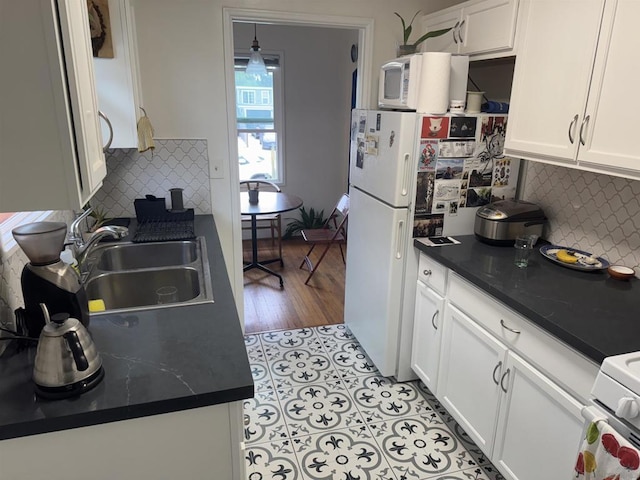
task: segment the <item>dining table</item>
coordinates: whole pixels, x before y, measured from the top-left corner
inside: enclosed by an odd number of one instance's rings
[[[258,269],[279,278],[280,284],[280,288],[284,288],[284,283],[281,275],[265,266],[265,265],[278,261],[282,263],[282,258],[275,258],[258,261],[258,249],[257,226],[258,217],[262,215],[281,213],[299,208],[303,203],[302,199],[294,195],[282,192],[270,192],[264,191],[258,193],[258,199],[257,203],[249,203],[249,192],[240,192],[240,209],[241,215],[246,215],[250,216],[251,224],[251,236],[252,256],[251,261],[246,263],[243,268],[244,272],[254,269]]]

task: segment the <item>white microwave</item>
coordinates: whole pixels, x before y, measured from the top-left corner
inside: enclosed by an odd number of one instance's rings
[[[379,84],[378,107],[383,108],[410,110],[416,110],[418,107],[418,96],[420,85],[420,80],[422,65],[422,54],[418,54],[420,53],[401,57],[390,61],[382,65],[380,71]]]

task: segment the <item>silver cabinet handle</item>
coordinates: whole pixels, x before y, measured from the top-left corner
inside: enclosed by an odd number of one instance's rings
[[[574,140],[575,128],[579,117],[577,113],[570,124],[568,132],[569,139],[571,144],[573,144]]]
[[[459,28],[458,29],[458,37],[461,44],[465,43],[464,42],[464,40],[461,34],[463,27],[466,22],[466,20],[463,20],[460,24]]]
[[[459,20],[454,26],[452,30],[453,30],[453,35],[454,43],[457,44],[458,44],[458,40],[456,38],[456,32],[460,24]]]
[[[580,143],[584,146],[585,145],[585,141],[583,135],[583,131],[588,124],[590,119],[590,115],[587,115],[583,120],[580,128],[579,135],[579,139]]]
[[[500,361],[495,367],[492,374],[493,380],[496,385],[499,385],[499,381],[496,376],[496,375],[498,371],[501,367],[502,365],[502,361]]]
[[[510,371],[509,367],[504,374],[502,376],[500,380],[500,386],[504,393],[507,393],[507,390],[505,386],[504,387],[504,382],[505,378],[508,378]]]
[[[511,332],[516,334],[520,334],[521,332],[521,331],[508,327],[505,323],[503,319],[501,319],[500,322],[501,326],[505,329]]]
[[[439,313],[439,310],[435,310],[437,311],[433,314],[431,321],[432,325],[435,330],[439,329],[438,328],[435,322],[435,320]]]
[[[109,129],[109,138],[103,148],[103,152],[107,153],[106,152],[110,147],[113,140],[113,136],[114,132],[113,127],[109,119],[102,111],[98,111],[98,115],[105,120]]]
[[[430,276],[432,273],[432,271],[430,270],[423,270],[423,275],[428,276]]]

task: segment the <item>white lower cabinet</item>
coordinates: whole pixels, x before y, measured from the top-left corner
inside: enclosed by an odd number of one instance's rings
[[[187,479],[241,480],[246,479],[242,438],[242,401],[233,402],[126,420],[70,429],[0,441],[0,480],[25,480],[42,479],[53,480],[96,480]]]
[[[529,363],[520,357],[469,317],[452,305],[447,305],[446,310],[438,397],[449,412],[508,480],[532,480],[542,478],[570,478],[584,423],[580,413],[581,404]]]
[[[505,372],[509,372],[503,383],[506,391],[502,395],[492,458],[493,463],[508,480],[536,480],[544,478],[571,478],[577,452],[579,447],[584,421],[581,415],[581,404],[530,364],[511,351],[508,352]]]
[[[583,427],[581,409],[597,373],[597,366],[461,277],[446,269],[442,276],[447,280],[441,295],[419,280],[416,294],[412,367],[455,420],[508,480],[536,480],[542,478],[570,478],[579,446]]]
[[[444,303],[444,298],[418,280],[417,284],[413,336],[411,364],[413,370],[429,389],[435,395],[437,391],[438,372]]]
[[[500,397],[500,385],[507,349],[502,343],[478,325],[466,315],[448,303],[445,311],[442,350],[439,374],[438,397],[446,409],[489,458],[492,454]]]

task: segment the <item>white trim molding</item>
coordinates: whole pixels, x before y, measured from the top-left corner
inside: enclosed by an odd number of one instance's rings
[[[225,7],[223,11],[223,29],[225,74],[227,94],[227,114],[229,159],[237,159],[236,122],[235,100],[233,22],[244,22],[298,26],[315,26],[358,30],[358,46],[359,52],[357,66],[359,72],[356,89],[356,108],[362,108],[370,98],[373,58],[374,18],[289,12]],[[235,280],[232,285],[241,322],[244,330],[244,307],[242,261],[242,235],[240,217],[238,161],[229,161],[229,177],[231,196],[231,212],[233,220],[233,267]]]

